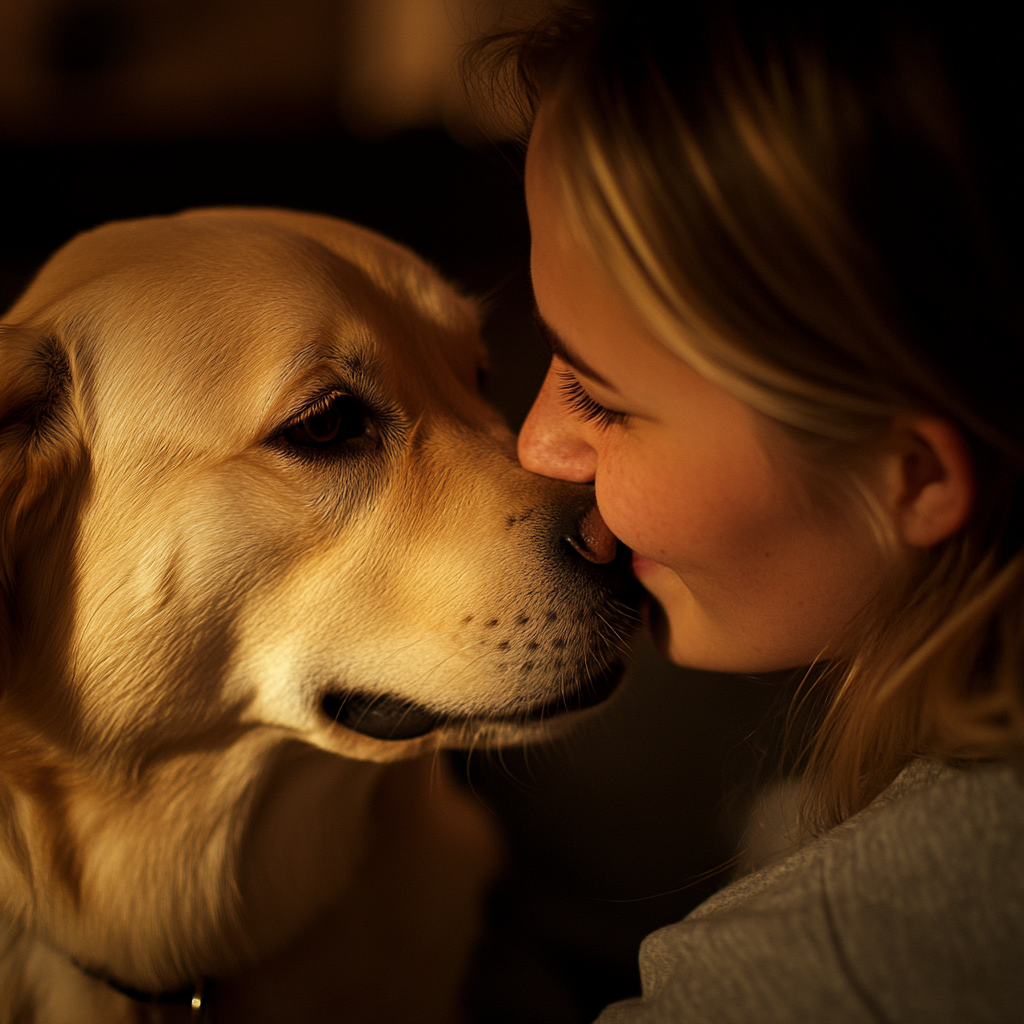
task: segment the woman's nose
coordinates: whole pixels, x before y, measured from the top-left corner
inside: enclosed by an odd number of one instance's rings
[[[596,473],[597,453],[588,441],[580,423],[571,415],[560,393],[556,370],[552,364],[519,434],[518,451],[520,461],[525,468],[540,475],[582,483],[592,482]]]

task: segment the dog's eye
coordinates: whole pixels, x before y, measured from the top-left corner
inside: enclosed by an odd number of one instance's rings
[[[332,448],[366,436],[370,430],[370,413],[362,401],[350,395],[332,394],[321,399],[308,409],[295,421],[283,431],[282,435],[287,442],[298,447],[318,449]]]

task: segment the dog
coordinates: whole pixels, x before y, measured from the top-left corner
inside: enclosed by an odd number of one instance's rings
[[[275,210],[219,209],[115,223],[81,234],[50,259],[4,320],[0,348],[0,1022],[54,1024],[204,1018],[212,1000],[217,1021],[426,1022],[453,1020],[485,890],[501,857],[496,826],[450,774],[438,750],[525,741],[545,735],[611,694],[622,672],[622,647],[639,619],[640,589],[595,508],[592,487],[535,477],[518,466],[513,435],[477,386],[485,360],[476,307],[409,251],[365,229],[332,218]]]

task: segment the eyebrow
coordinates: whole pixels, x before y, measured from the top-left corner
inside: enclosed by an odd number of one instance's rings
[[[618,395],[618,389],[613,385],[572,349],[566,342],[548,323],[535,305],[533,309],[533,318],[539,333],[553,356],[558,357],[578,372]]]

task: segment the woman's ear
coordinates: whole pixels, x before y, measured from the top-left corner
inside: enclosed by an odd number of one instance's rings
[[[928,548],[950,537],[965,525],[972,512],[975,494],[974,467],[969,447],[960,430],[950,420],[928,416],[898,417],[892,426],[887,447],[887,489],[894,526],[900,539],[910,547]]]

